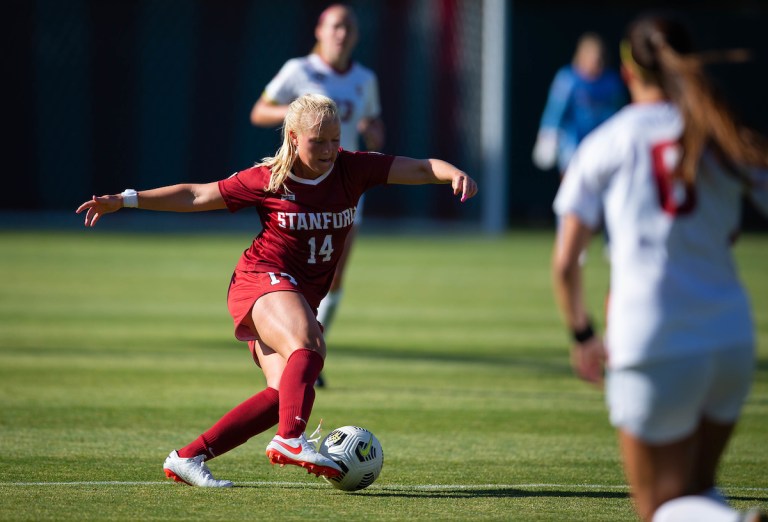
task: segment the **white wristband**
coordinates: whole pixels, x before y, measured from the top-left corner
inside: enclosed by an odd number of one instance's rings
[[[125,189],[121,194],[123,201],[123,207],[132,208],[138,208],[138,192],[133,189]]]

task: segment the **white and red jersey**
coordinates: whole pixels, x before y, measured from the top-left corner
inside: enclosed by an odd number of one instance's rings
[[[381,112],[377,79],[374,72],[354,61],[346,72],[339,72],[322,60],[318,55],[313,53],[307,56],[293,59],[286,62],[275,77],[269,82],[264,91],[264,95],[269,101],[282,105],[288,104],[304,94],[322,94],[334,100],[338,106],[341,125],[341,145],[344,150],[359,151],[359,137],[357,125],[363,118],[378,118]]]
[[[355,153],[341,150],[332,169],[317,179],[311,180],[289,175],[284,187],[274,193],[265,191],[270,179],[270,170],[265,167],[254,167],[241,171],[218,183],[221,194],[229,210],[234,212],[247,207],[256,207],[263,229],[238,261],[237,269],[245,271],[285,273],[296,279],[299,289],[314,306],[325,296],[329,288],[348,233],[353,224],[359,198],[369,188],[386,183],[393,156],[375,153]]]
[[[573,157],[554,203],[554,208],[559,217],[574,213],[586,225],[596,229],[604,218],[610,240],[611,284],[606,340],[611,368],[619,368],[711,350],[718,350],[754,342],[748,299],[739,281],[730,248],[739,223],[744,184],[731,175],[708,152],[701,160],[695,186],[689,189],[669,176],[678,163],[680,152],[678,142],[683,126],[682,118],[674,105],[667,103],[629,105],[588,136]],[[764,173],[754,172],[755,183],[751,194],[768,215],[768,188]]]

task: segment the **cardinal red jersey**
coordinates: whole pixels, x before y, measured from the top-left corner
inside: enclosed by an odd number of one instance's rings
[[[256,207],[263,229],[238,261],[237,270],[253,272],[271,272],[287,274],[296,280],[298,289],[314,307],[325,295],[330,287],[347,235],[353,224],[360,196],[369,188],[386,183],[393,156],[374,153],[359,153],[340,150],[333,169],[314,180],[300,178],[290,174],[285,183],[277,192],[266,192],[265,187],[269,184],[270,170],[265,167],[255,167],[241,171],[219,182],[219,189],[228,208],[232,212],[248,207]]]

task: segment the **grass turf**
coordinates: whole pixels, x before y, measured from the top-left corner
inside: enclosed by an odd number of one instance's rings
[[[209,464],[217,477],[233,480],[239,486],[230,490],[203,490],[163,481],[162,462],[169,451],[188,442],[235,405],[263,387],[263,380],[244,346],[234,340],[224,298],[231,269],[251,238],[243,234],[142,234],[83,232],[2,232],[0,294],[0,519],[15,520],[217,520],[329,518],[383,519],[630,520],[634,518],[602,394],[573,378],[567,362],[567,337],[557,318],[549,281],[550,232],[514,232],[501,238],[361,236],[356,246],[347,277],[345,299],[328,339],[327,388],[318,392],[311,425],[323,416],[326,431],[343,424],[363,425],[376,433],[385,451],[385,467],[378,482],[355,495],[339,492],[296,468],[271,468],[263,452],[272,433],[263,434]],[[735,250],[752,299],[761,347],[755,386],[721,471],[721,483],[738,508],[768,504],[768,378],[768,236],[746,235]],[[586,281],[593,311],[600,311],[607,286],[607,269],[597,245],[591,252]]]

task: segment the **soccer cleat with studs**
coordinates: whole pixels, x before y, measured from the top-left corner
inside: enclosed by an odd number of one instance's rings
[[[267,446],[266,453],[272,464],[278,464],[282,467],[287,464],[303,467],[310,473],[328,478],[338,477],[342,472],[341,468],[332,460],[317,452],[315,444],[319,439],[320,425],[311,436],[318,434],[317,438],[307,439],[304,433],[299,437],[286,439],[277,434]]]
[[[211,472],[205,463],[205,455],[201,455],[191,458],[181,458],[175,449],[169,454],[164,463],[164,471],[167,477],[177,482],[181,482],[192,486],[203,487],[233,487],[233,482],[226,480],[218,480],[214,478]]]

